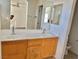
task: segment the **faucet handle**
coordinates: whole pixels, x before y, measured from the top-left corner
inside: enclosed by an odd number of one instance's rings
[[[46,28],[44,28],[43,31],[43,33],[46,33]]]

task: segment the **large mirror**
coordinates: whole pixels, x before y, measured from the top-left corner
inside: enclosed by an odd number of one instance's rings
[[[53,3],[47,0],[48,1],[44,0],[11,0],[11,6],[10,15],[14,15],[15,25],[16,28],[19,29],[39,29],[43,28],[41,27],[43,23],[48,23],[50,19],[51,13],[50,15],[51,11],[51,8]],[[48,3],[48,4],[47,5],[47,3]]]
[[[10,26],[13,24],[14,24],[15,28],[18,29],[41,29],[44,27],[42,26],[48,25],[45,27],[49,26],[47,27],[51,27],[47,24],[59,24],[61,14],[62,10],[62,8],[63,4],[53,4],[55,3],[51,0],[8,0],[8,6],[7,4],[8,10],[7,8],[8,12],[8,14],[7,12],[5,17],[3,12],[2,14],[3,14],[1,18],[2,20],[0,22],[1,22],[0,27],[2,29],[10,29]],[[13,19],[10,18],[12,14],[13,18]],[[3,9],[2,11],[4,11]],[[14,23],[12,23],[13,21]]]

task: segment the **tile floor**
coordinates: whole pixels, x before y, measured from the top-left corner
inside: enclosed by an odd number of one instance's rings
[[[63,58],[65,59],[78,59],[78,56],[71,52],[68,52],[70,53]]]

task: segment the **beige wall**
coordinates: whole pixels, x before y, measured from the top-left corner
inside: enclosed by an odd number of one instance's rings
[[[69,41],[71,45],[72,46],[71,51],[77,54],[78,54],[78,8],[77,7],[79,6],[76,5],[75,11],[72,24],[71,30],[69,36]]]

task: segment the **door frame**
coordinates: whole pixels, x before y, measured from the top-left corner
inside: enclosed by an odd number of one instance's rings
[[[63,3],[63,7],[62,14],[60,20],[61,18],[59,25],[52,24],[51,27],[52,34],[54,34],[58,36],[59,38],[58,40],[58,44],[57,48],[56,55],[55,54],[56,59],[63,59],[65,54],[66,46],[67,46],[68,38],[71,26],[74,13],[76,2],[78,0],[64,0]]]
[[[42,21],[43,9],[43,5],[39,5],[38,12],[38,16],[37,20],[36,29],[41,29]],[[38,28],[38,24],[39,18],[40,11],[39,13],[40,9],[42,9],[41,12],[42,12],[41,15],[42,13],[41,18],[41,22],[40,20],[41,24],[40,22],[40,28]]]
[[[75,8],[75,7],[77,0],[73,0],[73,3],[71,13],[69,19],[70,19],[68,23],[67,32],[66,33],[64,45],[63,49],[62,58],[63,59],[63,58],[65,54],[66,46],[68,41],[68,37],[70,32],[71,27],[74,14]]]
[[[67,37],[67,39],[65,39],[65,41],[63,51],[64,51],[63,55],[65,55],[66,46],[68,41],[68,38],[70,31],[71,27],[74,14],[75,8],[75,7],[77,0],[74,0],[72,9],[70,17],[70,20],[68,26],[69,24],[68,28],[66,37]]]

